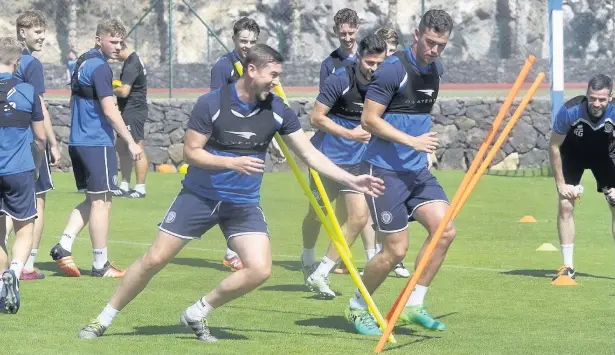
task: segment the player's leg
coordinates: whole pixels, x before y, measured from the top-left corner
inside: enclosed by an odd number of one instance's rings
[[[412,197],[406,202],[409,211],[410,221],[416,220],[427,230],[428,235],[415,261],[415,267],[418,265],[441,222],[449,208],[447,196],[437,180],[426,168],[416,173],[415,182],[415,187]],[[400,323],[414,323],[420,325],[429,330],[445,330],[446,326],[427,312],[423,302],[430,284],[437,273],[444,260],[448,250],[455,237],[455,229],[451,220],[443,233],[432,255],[431,259],[412,292],[400,319]]]
[[[300,259],[305,284],[307,285],[307,279],[315,270],[318,266],[315,257],[315,247],[321,228],[321,222],[310,203],[308,206],[308,211],[302,222],[302,230],[303,250]],[[324,208],[324,204],[318,191],[315,182],[313,181],[311,173],[307,173],[311,191],[319,205],[325,214]],[[330,195],[335,191],[329,187],[329,191],[327,189],[329,181],[326,179],[321,180],[330,199],[337,196],[337,191],[335,196]]]
[[[15,238],[11,250],[11,254],[9,268],[2,273],[3,291],[2,291],[5,301],[4,308],[10,313],[15,313],[20,309],[19,279],[29,255],[32,244],[32,236],[36,214],[36,203],[34,173],[33,171],[26,172],[2,177],[2,212],[14,220]]]
[[[114,194],[119,197],[128,197],[130,190],[130,184],[132,172],[133,164],[133,160],[129,150],[126,142],[122,139],[118,139],[116,143],[116,150],[118,154],[120,170],[121,174],[121,182],[118,190],[114,191]]]
[[[342,233],[348,245],[352,246],[356,239],[359,233],[367,222],[368,211],[364,195],[351,191],[342,191],[342,198],[338,202],[336,208],[336,215],[340,216],[340,220]],[[330,242],[327,253],[313,274],[308,277],[307,284],[318,290],[320,295],[326,298],[335,298],[335,293],[330,289],[327,276],[340,256],[331,242]]]
[[[147,285],[150,280],[171,261],[188,242],[193,239],[198,239],[217,222],[217,202],[200,198],[186,190],[182,190],[171,204],[159,226],[159,231],[156,238],[147,252],[128,268],[118,287],[103,310],[95,320],[80,330],[79,338],[94,338],[102,336],[119,312],[125,308]]]
[[[377,236],[373,226],[373,222],[370,215],[368,213],[368,220],[361,233],[363,243],[366,253],[367,262],[377,253],[382,249],[382,245],[381,241],[377,240]],[[406,278],[410,276],[410,273],[402,261],[396,265],[393,271],[397,277],[401,277]]]
[[[83,201],[72,210],[69,219],[58,244],[53,246],[50,252],[50,255],[60,269],[66,276],[73,277],[78,277],[82,274],[74,261],[72,254],[72,246],[77,236],[85,226],[89,223],[91,208],[91,202],[89,198],[89,194],[86,193]],[[79,152],[82,147],[69,146],[69,153],[70,156],[77,189],[79,191],[87,191],[89,178],[88,171]]]
[[[405,257],[408,247],[408,238],[407,234],[408,222],[408,214],[405,203],[410,194],[410,187],[406,181],[395,173],[366,165],[366,172],[383,179],[386,189],[383,195],[377,198],[367,196],[366,201],[379,238],[383,241],[383,249],[368,261],[363,272],[362,281],[371,295],[384,281],[389,273]],[[357,288],[346,311],[346,319],[353,324],[357,332],[364,335],[378,335],[382,333],[373,317],[369,312],[365,300]]]
[[[209,333],[206,317],[215,309],[252,291],[265,282],[271,276],[271,251],[267,225],[261,208],[257,205],[236,204],[224,202],[219,206],[220,216],[220,226],[232,249],[236,250],[244,264],[244,268],[231,274],[219,283],[216,288],[186,309],[180,318],[181,323],[192,330],[200,340],[211,342],[218,340]]]
[[[566,199],[558,194],[558,204],[557,227],[563,262],[553,279],[554,280],[561,275],[567,275],[574,279],[575,276],[573,258],[574,243],[575,237],[574,209],[575,205],[575,201]],[[569,155],[562,154],[562,170],[564,177],[565,184],[577,186],[580,182],[584,171],[581,160]],[[600,170],[593,172],[597,180],[601,177]]]
[[[146,195],[146,178],[149,166],[149,163],[145,154],[145,152],[141,159],[135,162],[134,161],[136,178],[136,184],[134,189],[131,193],[131,198],[144,198]],[[131,132],[135,141],[144,150],[144,128],[147,115],[147,111],[136,113],[135,117],[133,120],[133,124]]]
[[[109,222],[112,203],[113,191],[117,190],[117,161],[114,147],[81,147],[86,148],[83,155],[91,156],[89,160],[83,159],[90,176],[88,183],[88,193],[91,204],[90,211],[89,230],[93,251],[92,277],[110,277],[119,278],[123,276],[124,272],[111,265],[108,259],[108,253],[107,249]]]

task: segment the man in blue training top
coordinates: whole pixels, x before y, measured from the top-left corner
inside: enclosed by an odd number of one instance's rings
[[[351,174],[359,175],[361,159],[371,135],[361,128],[360,121],[365,95],[373,73],[384,60],[387,48],[386,41],[375,34],[370,34],[361,41],[360,50],[356,63],[341,68],[327,78],[321,88],[311,114],[311,123],[318,130],[311,140],[313,145],[336,164]],[[337,295],[329,288],[328,275],[340,257],[332,244],[320,263],[315,262],[314,249],[320,231],[321,223],[311,205],[302,225],[303,241],[303,250],[301,261],[305,284],[322,297],[332,299]],[[355,240],[357,235],[367,224],[369,212],[363,195],[323,176],[322,183],[328,197],[332,201],[341,195],[336,206],[336,215],[341,225],[342,232],[350,246]],[[310,187],[324,211],[324,205],[310,174]]]
[[[130,152],[134,160],[140,159],[143,153],[142,148],[135,142],[127,128],[115,103],[112,87],[112,69],[106,61],[117,58],[126,32],[124,26],[116,20],[105,20],[98,24],[95,39],[96,47],[80,56],[73,74],[71,86],[72,93],[71,102],[72,117],[69,149],[73,150],[71,157],[74,173],[78,186],[87,188],[85,200],[72,211],[67,225],[59,243],[52,248],[50,254],[63,273],[71,277],[79,277],[81,274],[72,257],[72,245],[79,232],[89,223],[89,229],[93,250],[93,261],[91,276],[98,277],[121,277],[123,273],[108,262],[107,252],[108,226],[113,193],[117,189],[118,171],[113,131],[117,132],[118,136],[126,141]]]
[[[349,65],[355,62],[358,49],[357,37],[359,29],[359,18],[357,14],[353,9],[345,8],[340,10],[335,14],[333,30],[339,41],[340,46],[331,53],[321,64],[319,86],[323,85],[327,77],[332,74],[338,69]]]
[[[45,90],[45,81],[42,63],[32,55],[32,52],[41,51],[46,35],[46,20],[41,12],[30,10],[19,15],[16,21],[17,39],[22,42],[23,50],[19,65],[15,73],[15,78],[33,86],[41,102],[44,118],[44,125],[49,147],[45,151],[39,170],[39,176],[35,186],[37,198],[37,218],[34,223],[34,233],[30,255],[21,275],[21,280],[30,280],[43,279],[45,275],[36,270],[34,266],[44,228],[44,215],[46,200],[46,193],[54,188],[51,175],[50,166],[56,166],[60,159],[60,152],[49,114],[46,108],[43,97]],[[7,222],[7,236],[13,228],[10,218]]]
[[[31,249],[34,221],[37,216],[35,190],[35,182],[46,143],[45,130],[43,126],[43,114],[39,94],[32,85],[21,82],[12,75],[20,60],[21,45],[15,38],[3,37],[0,41],[0,104],[3,108],[0,112],[0,232],[4,236],[6,219],[12,219],[15,230],[15,240],[13,244],[10,266],[8,262],[8,251],[4,238],[0,238],[0,271],[2,271],[2,283],[0,287],[0,307],[11,313],[17,313],[20,307],[19,279]]]
[[[604,194],[611,207],[613,236],[615,239],[615,163],[615,140],[614,136],[615,114],[615,104],[612,99],[613,80],[608,76],[601,73],[589,79],[586,94],[572,98],[561,107],[553,121],[549,147],[550,160],[559,197],[557,227],[562,250],[563,264],[553,279],[563,275],[575,278],[575,271],[573,261],[573,251],[575,235],[575,227],[573,215],[575,202],[580,193],[578,189],[584,170],[590,169],[597,182],[597,191]]]
[[[232,38],[234,45],[234,50],[219,58],[212,68],[211,73],[210,90],[218,89],[225,85],[236,82],[241,77],[235,68],[235,62],[243,69],[243,64],[249,50],[257,43],[260,32],[260,28],[256,21],[247,17],[243,17],[233,25],[233,34]],[[243,265],[238,255],[233,251],[228,246],[223,261],[223,265],[229,268],[233,271],[241,270]],[[279,163],[284,161],[283,154],[274,139],[268,150],[273,157],[277,157]]]
[[[210,90],[220,89],[223,86],[238,80],[240,76],[233,63],[239,62],[242,67],[248,52],[257,42],[260,32],[260,28],[256,21],[247,17],[243,17],[233,25],[233,34],[232,38],[234,45],[234,50],[220,57],[212,68],[211,73]]]
[[[388,57],[375,74],[374,82],[368,87],[361,124],[373,136],[363,157],[365,171],[384,180],[386,188],[385,195],[375,198],[367,197],[369,209],[377,232],[383,241],[383,249],[368,262],[364,270],[363,281],[371,295],[386,278],[388,273],[405,257],[409,245],[407,229],[409,221],[416,220],[428,230],[428,236],[417,258],[417,264],[449,207],[445,192],[428,169],[427,154],[436,150],[438,141],[434,133],[429,133],[432,123],[430,112],[437,98],[442,67],[438,58],[448,42],[453,25],[450,15],[442,10],[429,10],[423,16],[415,33],[415,41],[411,46]],[[423,304],[424,297],[428,287],[438,270],[455,235],[452,221],[447,227],[426,269],[412,293],[400,318],[401,323],[415,323],[431,330],[445,330],[446,326],[427,312]],[[374,335],[382,333],[368,310],[364,299],[357,289],[351,300],[345,315],[359,333]]]
[[[382,180],[366,175],[355,176],[339,168],[311,145],[302,129],[297,116],[280,98],[270,93],[271,89],[279,83],[283,59],[279,53],[267,45],[260,44],[253,47],[246,57],[244,74],[236,83],[226,85],[199,98],[192,112],[185,138],[184,153],[190,165],[181,190],[167,211],[160,225],[158,235],[146,254],[129,267],[119,286],[99,316],[79,332],[80,338],[96,338],[102,336],[119,312],[140,293],[155,274],[171,261],[190,240],[198,239],[215,225],[219,225],[229,245],[239,253],[245,268],[229,275],[211,292],[186,309],[180,316],[180,322],[193,331],[200,340],[210,342],[218,341],[210,333],[206,318],[214,309],[246,294],[264,283],[270,276],[272,263],[268,228],[263,211],[259,204],[266,149],[277,131],[301,160],[326,176],[359,192],[375,196],[381,194]]]

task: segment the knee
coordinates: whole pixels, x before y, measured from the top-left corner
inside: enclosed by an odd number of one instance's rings
[[[383,246],[383,252],[388,255],[388,259],[391,265],[395,265],[401,262],[405,257],[407,253],[408,247],[408,243],[395,243],[393,244],[384,242],[386,243]]]
[[[439,246],[443,248],[448,248],[452,243],[455,238],[456,234],[456,230],[453,224],[449,222],[449,224],[443,233],[439,242]]]
[[[559,207],[559,214],[560,218],[568,219],[572,217],[574,209],[574,206],[572,202],[567,200],[560,200]]]
[[[147,254],[142,257],[141,262],[143,268],[149,272],[159,270],[165,265],[166,261],[162,254],[154,250],[150,250]]]
[[[366,225],[368,221],[368,217],[369,215],[367,211],[362,211],[364,212],[355,213],[349,216],[347,223],[350,228],[349,229],[353,231],[355,235],[359,233]]]
[[[272,268],[271,263],[258,263],[258,264],[247,267],[249,272],[250,278],[255,284],[259,285],[265,283],[270,277],[272,272]]]

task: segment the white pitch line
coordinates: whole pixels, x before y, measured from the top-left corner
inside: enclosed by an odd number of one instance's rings
[[[493,268],[479,267],[460,265],[455,265],[445,264],[441,266],[445,268],[478,271],[490,272],[499,273],[508,272],[513,269],[503,269]],[[108,243],[150,247],[151,243],[143,243],[127,241],[117,240],[109,240]],[[183,249],[211,252],[221,253],[225,253],[227,250],[218,249],[195,247],[187,246]],[[298,259],[299,255],[272,254],[272,257],[279,258],[283,258]],[[367,260],[360,259],[355,260],[364,263]],[[407,264],[412,266],[413,264]]]

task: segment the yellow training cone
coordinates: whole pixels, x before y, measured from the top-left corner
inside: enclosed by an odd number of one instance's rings
[[[553,244],[549,243],[543,243],[541,246],[536,249],[536,251],[556,251],[558,250]]]
[[[518,221],[521,223],[535,223],[537,222],[535,218],[532,216],[524,216]]]

